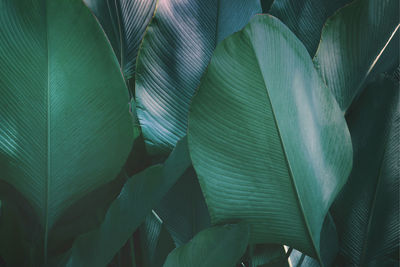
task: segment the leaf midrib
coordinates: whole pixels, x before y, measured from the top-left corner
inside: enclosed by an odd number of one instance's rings
[[[271,107],[271,110],[274,120],[281,146],[285,160],[287,165],[291,183],[296,199],[301,211],[302,218],[307,230],[307,234],[311,241],[313,250],[315,254],[318,258],[319,262],[322,263],[321,259],[317,250],[315,246],[313,237],[311,234],[310,228],[308,222],[304,213],[303,206],[299,197],[299,194],[296,187],[296,184],[293,177],[293,172],[288,159],[285,148],[284,143],[280,131],[277,121],[275,113],[269,93],[267,85],[263,73],[262,75],[261,66],[255,48],[247,31],[244,31],[245,35],[251,46],[251,50],[252,50],[255,56],[258,68],[262,77],[265,88],[266,95]]]

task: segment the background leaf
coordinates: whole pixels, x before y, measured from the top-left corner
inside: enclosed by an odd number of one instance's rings
[[[141,260],[138,265],[145,267],[161,267],[168,255],[175,247],[174,243],[170,235],[166,229],[163,223],[155,212],[153,212],[147,216],[144,222],[140,228],[140,250],[142,254]]]
[[[188,135],[190,154],[204,194],[213,223],[223,223],[229,220],[244,220],[251,225],[250,242],[284,244],[291,246],[317,258],[321,258],[320,235],[324,219],[333,200],[346,181],[351,168],[352,156],[350,136],[344,119],[332,94],[319,77],[305,48],[289,29],[277,19],[267,15],[258,15],[242,31],[231,36],[218,45],[207,71],[193,100],[189,117],[189,128]],[[334,255],[334,249],[328,257],[321,261],[328,263]]]
[[[313,57],[320,41],[322,28],[328,17],[334,14],[335,11],[354,0],[295,0],[297,1],[289,0],[274,0],[269,12],[269,13],[278,18],[295,34],[308,50],[309,54]]]
[[[145,32],[147,26],[154,14],[156,5],[156,0],[83,0],[88,7],[92,10],[105,32],[114,50],[116,56],[121,66],[121,69],[133,94],[134,94],[134,77],[136,64],[136,60],[140,44]]]
[[[206,204],[194,169],[191,166],[185,173],[164,197],[155,210],[162,220],[172,237],[177,247],[178,247],[186,243],[196,235],[200,231],[211,226],[211,223]]]
[[[342,110],[346,111],[361,88],[371,72],[379,60],[382,52],[387,44],[398,30],[399,26],[399,1],[395,0],[357,0],[341,10],[328,20],[325,25],[322,32],[321,41],[314,59],[315,64],[319,70],[325,82],[334,94]]]
[[[345,257],[348,266],[395,266],[399,264],[399,238],[398,231],[400,227],[399,216],[399,185],[400,173],[398,157],[400,153],[399,135],[400,131],[400,105],[398,84],[388,79],[380,79],[369,85],[348,115],[347,119],[352,137],[354,153],[354,166],[348,182],[332,207],[332,214],[337,225],[341,248],[341,252]]]
[[[175,146],[176,142],[186,134],[187,122],[187,117],[190,101],[202,75],[209,61],[216,44],[230,34],[242,28],[254,14],[261,12],[260,0],[159,0],[155,16],[149,26],[141,46],[137,64],[136,89],[137,113],[149,153],[153,155],[167,153]]]
[[[231,267],[235,265],[245,251],[249,236],[249,230],[248,225],[241,223],[214,227],[206,229],[197,234],[189,243],[174,250],[169,254],[163,267],[198,267],[202,266],[206,267]]]
[[[106,266],[111,260],[115,254],[133,234],[135,230],[154,207],[182,175],[190,165],[190,161],[187,149],[187,142],[185,138],[178,144],[167,160],[164,165],[155,165],[148,168],[144,171],[130,178],[123,187],[118,197],[113,202],[108,210],[104,220],[99,228],[78,237],[75,241],[72,248],[71,255],[66,266],[89,266],[97,267]]]

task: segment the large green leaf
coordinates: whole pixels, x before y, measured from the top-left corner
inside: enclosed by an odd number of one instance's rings
[[[261,12],[260,0],[159,0],[156,13],[152,21],[149,25],[141,46],[137,63],[136,87],[137,113],[150,154],[168,153],[175,145],[178,140],[186,134],[188,110],[191,98],[210,59],[216,44],[232,33],[242,28],[255,13]]]
[[[289,245],[322,260],[320,239],[321,229],[328,210],[333,200],[346,181],[352,165],[352,150],[350,136],[343,116],[330,90],[324,85],[316,71],[305,47],[285,25],[271,15],[258,15],[240,32],[233,35],[218,45],[205,75],[193,100],[189,117],[188,137],[190,154],[206,200],[213,223],[221,223],[234,219],[243,219],[251,224],[251,243],[272,243]]]
[[[189,243],[174,250],[169,254],[163,267],[230,267],[235,266],[239,259],[244,253],[246,249],[249,237],[249,229],[247,224],[241,223],[214,227],[206,229],[197,234]]]
[[[186,243],[196,235],[200,231],[211,226],[210,218],[204,198],[202,194],[196,174],[193,168],[189,168],[179,180],[164,197],[155,210],[162,220],[172,237],[175,243],[178,247]]]
[[[324,24],[329,16],[333,15],[333,13],[346,4],[354,0],[295,0],[297,1],[289,0],[275,0],[270,8],[269,13],[275,16],[288,26],[291,30],[303,43],[311,56],[314,56],[320,41],[321,33]]]
[[[332,214],[336,222],[341,246],[341,252],[351,266],[398,266],[399,236],[400,223],[399,218],[399,188],[400,170],[399,166],[400,144],[400,104],[398,84],[386,79],[381,79],[369,85],[356,103],[347,119],[352,137],[354,153],[354,166],[348,182],[332,207]]]
[[[163,165],[155,165],[150,167],[129,179],[123,187],[117,199],[113,201],[102,223],[99,228],[78,237],[74,242],[67,266],[73,267],[77,266],[94,267],[98,267],[105,266],[132,235],[136,229],[172,186],[183,174],[190,165],[189,155],[187,149],[187,143],[186,138],[179,142],[174,150]]]
[[[322,34],[321,41],[314,59],[315,64],[319,70],[325,82],[334,94],[342,110],[346,111],[361,88],[368,76],[379,61],[381,55],[399,27],[399,0],[358,0],[342,9],[327,21],[323,29]]]
[[[79,1],[66,0],[48,1],[21,1],[5,0],[0,2],[0,166],[2,172],[1,179],[16,188],[32,205],[44,230],[44,245],[46,254],[47,234],[58,218],[70,205],[97,187],[115,178],[125,162],[132,145],[132,125],[128,107],[128,94],[115,57],[101,29],[87,7]]]
[[[108,38],[120,63],[122,72],[127,80],[133,78],[135,73],[136,58],[138,53],[139,47],[147,26],[151,19],[154,13],[156,5],[156,0],[83,0],[88,7],[90,8],[97,18]]]

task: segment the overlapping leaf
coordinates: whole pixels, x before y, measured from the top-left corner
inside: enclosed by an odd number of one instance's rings
[[[211,226],[210,218],[205,201],[200,188],[196,174],[193,168],[189,168],[169,192],[165,196],[155,210],[162,220],[165,226],[171,234],[172,237],[177,247],[178,247],[186,243],[200,231]]]
[[[115,57],[101,29],[87,7],[79,1],[60,0],[56,1],[21,1],[5,0],[0,3],[0,166],[2,172],[0,179],[11,185],[30,202],[44,231],[44,249],[46,255],[47,234],[61,214],[73,203],[88,193],[116,177],[127,157],[132,145],[132,125],[128,107],[128,94]]]
[[[129,179],[123,187],[118,197],[113,202],[108,210],[104,220],[99,228],[80,236],[75,241],[68,262],[66,266],[73,267],[78,266],[97,267],[106,266],[118,251],[132,235],[135,230],[173,185],[183,174],[190,165],[190,161],[187,149],[187,143],[186,138],[178,143],[175,149],[170,155],[167,160],[163,165],[155,165],[150,167]]]
[[[207,71],[193,100],[189,117],[189,149],[213,222],[221,223],[234,219],[243,219],[251,224],[251,243],[273,243],[290,245],[325,262],[331,260],[332,254],[322,260],[320,238],[322,226],[329,207],[346,180],[352,166],[352,152],[350,136],[345,121],[331,92],[323,83],[316,71],[306,49],[290,30],[277,19],[267,15],[257,16],[241,32],[234,34],[218,45]]]
[[[269,11],[269,13],[275,16],[288,26],[291,30],[303,43],[311,56],[314,56],[320,41],[321,33],[324,24],[329,16],[333,15],[338,9],[354,0],[334,0],[336,1],[328,0],[274,0],[274,1]]]
[[[345,257],[349,266],[398,266],[399,237],[398,233],[400,227],[399,216],[399,190],[400,172],[398,159],[400,152],[400,104],[398,84],[386,79],[381,79],[369,85],[355,105],[347,119],[352,137],[354,153],[354,166],[349,181],[335,202],[332,208],[332,214],[336,222],[341,246],[341,252]]]
[[[156,0],[83,0],[87,6],[91,9],[99,21],[107,36],[121,65],[121,69],[125,77],[128,81],[135,76],[136,59],[138,52],[140,43],[143,37],[146,28],[154,13],[156,5]]]
[[[136,87],[137,113],[150,154],[167,153],[174,147],[177,141],[186,134],[188,109],[192,96],[209,61],[216,44],[232,33],[242,28],[255,13],[261,12],[260,0],[159,0],[155,16],[149,26],[141,46],[137,62]]]
[[[322,32],[321,41],[314,59],[315,64],[319,70],[325,82],[334,94],[342,110],[346,111],[370,74],[373,69],[379,62],[381,56],[387,45],[399,28],[399,1],[395,0],[357,0],[341,10],[328,20]],[[398,46],[394,46],[394,50],[398,56]]]
[[[241,223],[214,227],[206,229],[197,234],[190,242],[185,245],[175,249],[169,254],[163,267],[228,267],[235,266],[240,258],[244,253],[246,249],[249,237],[249,229],[247,224]]]
[[[139,266],[148,267],[161,267],[169,253],[175,248],[174,241],[173,241],[164,224],[160,219],[157,214],[153,212],[147,216],[144,222],[139,229],[140,249],[137,249],[137,251],[141,251],[141,262],[137,262]]]

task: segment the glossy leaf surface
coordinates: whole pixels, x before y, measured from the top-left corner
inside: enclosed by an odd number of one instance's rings
[[[145,32],[146,28],[154,13],[156,5],[156,0],[83,0],[88,7],[92,10],[105,32],[109,40],[120,63],[122,72],[127,80],[133,78],[135,73],[136,60],[140,44]]]
[[[311,56],[314,56],[320,41],[322,28],[328,17],[332,15],[340,8],[354,0],[295,0],[297,1],[289,0],[275,0],[272,5],[269,11],[270,14],[275,16],[281,20],[285,25],[289,27],[294,34],[301,40]]]
[[[216,44],[232,33],[242,28],[254,14],[262,12],[259,0],[159,0],[155,16],[149,26],[141,46],[137,62],[136,87],[137,113],[150,154],[167,153],[173,148],[178,140],[186,134],[188,110],[192,96],[209,61]]]
[[[203,230],[194,237],[189,243],[174,250],[169,254],[163,267],[198,267],[202,266],[206,267],[230,267],[235,266],[239,259],[244,253],[246,249],[249,236],[249,229],[247,224],[232,224],[231,225],[217,226]]]
[[[123,187],[118,197],[113,202],[108,210],[104,220],[99,228],[80,236],[74,243],[71,254],[72,253],[66,266],[72,267],[77,266],[97,267],[106,266],[111,260],[115,254],[133,234],[135,230],[173,185],[183,174],[190,165],[190,161],[187,149],[187,143],[186,138],[179,143],[163,165],[155,165],[150,167],[129,179]]]
[[[14,187],[29,201],[36,213],[44,232],[44,243],[46,248],[47,233],[61,215],[68,207],[86,194],[116,177],[127,157],[133,143],[131,118],[128,108],[128,94],[115,57],[101,29],[87,7],[79,1],[60,0],[56,1],[21,1],[5,0],[0,2],[0,167],[2,174],[0,178]]]
[[[207,71],[193,100],[189,117],[189,148],[194,167],[198,175],[213,223],[221,223],[235,219],[241,219],[251,224],[250,243],[272,243],[292,246],[313,256],[320,257],[320,235],[325,216],[333,200],[346,181],[352,165],[352,152],[350,136],[345,121],[331,92],[323,83],[316,71],[306,49],[288,28],[277,19],[268,15],[258,15],[240,32],[233,35],[218,45]]]
[[[380,57],[387,45],[399,28],[399,1],[395,0],[358,0],[342,9],[327,21],[322,32],[321,41],[314,59],[315,64],[319,70],[325,82],[334,94],[342,110],[346,111],[370,74],[373,69],[379,61]]]
[[[398,83],[385,79],[381,79],[369,85],[356,103],[347,119],[352,137],[354,153],[354,166],[348,182],[332,207],[332,213],[337,226],[341,247],[341,252],[345,257],[349,266],[398,266],[399,237],[398,233],[400,227],[399,216],[399,204],[400,170],[399,166],[400,142],[400,104]]]

